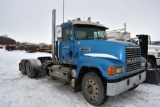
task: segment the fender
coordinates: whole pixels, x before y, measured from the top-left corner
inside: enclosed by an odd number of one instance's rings
[[[123,62],[117,59],[111,58],[94,57],[88,56],[82,56],[79,58],[76,74],[76,78],[78,78],[81,68],[85,66],[86,67],[93,67],[98,68],[102,75],[102,76],[107,78],[108,79],[115,79],[115,77],[109,77],[107,71],[108,73],[108,66],[117,66],[121,65],[124,66]],[[117,79],[117,76],[116,77]]]

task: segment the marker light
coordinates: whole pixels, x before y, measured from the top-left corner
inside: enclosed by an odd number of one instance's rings
[[[108,76],[114,76],[115,74],[115,68],[113,67],[108,67]]]

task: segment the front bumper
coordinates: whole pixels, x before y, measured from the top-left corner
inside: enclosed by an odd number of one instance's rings
[[[106,92],[107,96],[114,96],[124,92],[125,91],[126,91],[131,88],[145,81],[146,79],[146,71],[143,72],[138,74],[134,76],[120,81],[112,83],[107,83],[107,91]]]

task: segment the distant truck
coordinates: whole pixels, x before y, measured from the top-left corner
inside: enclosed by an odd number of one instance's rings
[[[17,47],[16,45],[16,50],[25,50],[25,46],[23,45],[18,45]]]
[[[160,41],[151,41],[151,45],[159,45],[160,47]]]
[[[160,46],[152,45],[151,44],[150,36],[149,35],[148,46],[148,54],[147,67],[150,68],[160,67]],[[132,38],[130,37],[130,33],[125,31],[124,32],[115,30],[111,31],[107,31],[107,39],[110,40],[122,41],[131,42],[137,44],[139,44],[139,39],[137,38]]]
[[[47,52],[51,53],[52,47],[51,43],[50,45],[43,45],[39,47],[39,51],[42,52]]]
[[[25,46],[25,50],[28,52],[36,52],[38,48],[38,46],[33,44],[29,44]]]
[[[148,70],[150,68],[154,68],[158,67],[159,69],[160,65],[160,46],[156,45],[152,45],[151,42],[150,36],[149,35],[148,42],[148,55],[147,66]],[[137,38],[131,38],[125,41],[130,42],[137,44],[139,44],[139,39]]]
[[[16,48],[16,46],[14,45],[9,44],[8,46],[7,44],[5,49],[9,51],[15,50]]]
[[[114,31],[107,31],[107,39],[110,40],[115,40],[124,41],[129,38],[130,38],[130,33],[128,32],[124,32],[116,30],[112,30]]]
[[[3,49],[3,45],[0,45],[0,49]]]

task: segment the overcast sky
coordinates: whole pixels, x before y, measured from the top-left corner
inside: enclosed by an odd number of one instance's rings
[[[91,21],[98,21],[106,26],[110,28],[110,30],[120,29],[124,28],[124,23],[128,24],[127,25],[127,31],[130,32],[132,37],[135,37],[136,34],[146,34],[150,35],[152,40],[160,40],[160,0],[65,0],[65,16],[64,20],[67,21],[79,17],[84,20],[91,16]],[[17,41],[23,42],[28,41],[26,42],[40,43],[44,42],[47,43],[51,43],[51,39],[52,31],[51,33],[52,25],[52,10],[56,8],[57,16],[57,24],[61,24],[63,21],[63,0],[0,0],[0,35],[6,34]]]

